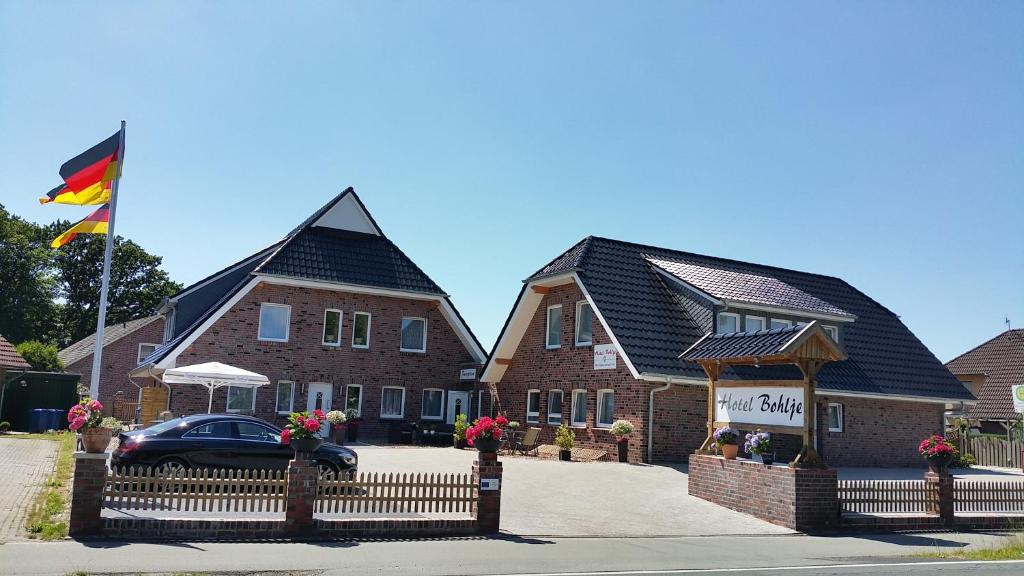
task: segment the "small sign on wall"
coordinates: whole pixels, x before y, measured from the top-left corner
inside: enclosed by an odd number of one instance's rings
[[[804,391],[802,387],[716,387],[715,421],[761,425],[796,427],[804,427]]]
[[[482,478],[480,481],[480,491],[496,491],[500,489],[500,479],[496,478],[488,479]]]
[[[462,380],[475,380],[477,373],[476,368],[467,368],[465,369],[461,369],[459,379]]]
[[[1014,408],[1019,413],[1024,413],[1024,385],[1013,385],[1011,388],[1012,392]]]
[[[594,370],[611,369],[617,368],[617,352],[614,344],[599,344],[594,346]]]

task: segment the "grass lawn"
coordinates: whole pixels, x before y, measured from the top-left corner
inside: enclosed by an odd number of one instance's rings
[[[976,548],[968,550],[959,550],[948,552],[937,552],[922,555],[922,557],[970,560],[1011,560],[1024,559],[1024,535],[1015,535],[996,547]]]
[[[29,538],[48,540],[62,539],[68,534],[68,526],[66,517],[76,438],[74,433],[45,433],[41,434],[9,435],[5,438],[32,439],[44,439],[60,443],[53,472],[45,482],[44,487],[36,496],[31,504],[26,522]]]

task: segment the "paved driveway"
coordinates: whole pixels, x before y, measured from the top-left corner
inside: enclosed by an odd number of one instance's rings
[[[565,462],[518,457],[503,459],[502,530],[514,534],[534,536],[677,536],[777,534],[792,533],[789,530],[690,496],[687,492],[687,476],[682,467],[631,465],[606,462]],[[461,451],[450,448],[416,448],[357,446],[361,472],[469,472],[476,453],[470,450]]]
[[[23,538],[25,532],[25,522],[28,508],[47,477],[53,470],[58,443],[54,441],[0,438],[0,468],[3,472],[0,484],[0,543]]]

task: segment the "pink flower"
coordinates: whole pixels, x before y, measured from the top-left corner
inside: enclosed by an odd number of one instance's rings
[[[281,444],[286,445],[290,444],[291,437],[292,431],[288,428],[284,428],[281,433]]]
[[[320,427],[320,423],[315,419],[307,419],[303,425],[303,426],[308,432],[315,433],[319,431]]]
[[[95,412],[99,412],[103,410],[103,405],[97,400],[91,400],[88,405],[88,410]]]
[[[499,415],[499,416],[495,418],[495,422],[498,426],[503,427],[507,426],[509,422],[507,418],[503,415]]]
[[[326,417],[321,409],[317,409],[314,411],[314,415],[317,420],[322,420]]]
[[[302,426],[306,420],[306,417],[300,414],[296,416],[295,420],[298,425]]]
[[[69,425],[69,428],[74,431],[78,430],[84,426],[86,422],[86,418],[82,416],[78,416],[71,421]]]

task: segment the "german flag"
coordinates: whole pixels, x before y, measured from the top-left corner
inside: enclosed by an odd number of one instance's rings
[[[64,182],[39,199],[42,205],[52,202],[77,205],[94,205],[109,202],[111,193],[111,183],[119,176],[118,159],[120,131],[60,166],[59,173]]]
[[[51,248],[60,248],[71,241],[80,233],[106,234],[108,230],[109,210],[109,204],[105,204],[99,208],[87,217],[74,225],[55,239],[51,244]]]

